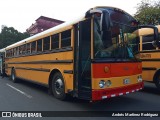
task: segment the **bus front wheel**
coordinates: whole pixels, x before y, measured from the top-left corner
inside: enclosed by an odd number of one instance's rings
[[[11,73],[11,79],[15,84],[17,82],[15,70],[16,69],[12,68]]]
[[[53,94],[55,97],[56,98],[61,100],[65,100],[66,97],[65,88],[64,80],[61,74],[61,73],[58,72],[54,74],[52,81],[52,90]]]

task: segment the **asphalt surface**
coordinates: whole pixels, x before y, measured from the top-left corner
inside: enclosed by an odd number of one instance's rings
[[[128,94],[124,96],[117,97],[93,103],[91,103],[88,101],[71,98],[66,101],[62,101],[58,100],[51,95],[48,94],[47,88],[37,85],[28,82],[22,81],[18,83],[13,83],[8,77],[2,78],[0,76],[0,111],[72,111],[120,111],[160,111],[160,93],[157,89],[154,84],[150,83],[145,83],[145,88],[141,91],[134,93]],[[104,119],[106,120],[105,117],[101,117],[99,118]],[[116,117],[112,117],[114,118],[109,118],[111,119],[118,118]],[[73,119],[67,117],[66,120],[69,119]],[[56,119],[61,119],[59,117],[57,118],[56,116]],[[130,117],[129,119],[135,119],[131,117]],[[83,118],[88,120],[88,116],[87,118]],[[153,118],[156,119],[160,119],[160,118]],[[142,116],[141,119],[144,119]],[[81,119],[82,118],[77,118],[77,119]],[[148,117],[145,119],[149,119]],[[93,119],[97,119],[97,116],[96,118]],[[1,117],[0,120],[2,119]]]

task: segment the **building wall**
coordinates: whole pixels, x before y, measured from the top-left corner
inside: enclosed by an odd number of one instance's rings
[[[36,22],[29,27],[26,31],[31,35],[34,35],[48,29],[56,26],[63,23],[65,21],[62,21],[55,19],[50,18],[42,16],[40,16],[36,21]]]

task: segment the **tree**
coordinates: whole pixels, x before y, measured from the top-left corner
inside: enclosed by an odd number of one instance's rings
[[[134,15],[137,20],[140,21],[141,24],[150,24],[155,25],[160,24],[160,0],[158,1],[142,0],[141,3],[140,2],[137,6],[137,11],[135,15]]]
[[[23,33],[19,32],[12,27],[3,26],[2,29],[1,33],[0,34],[0,49],[12,44],[19,41],[24,39],[30,36],[29,35],[28,33]]]

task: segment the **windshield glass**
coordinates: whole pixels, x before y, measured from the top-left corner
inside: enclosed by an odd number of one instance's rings
[[[112,27],[109,29],[104,31],[100,31],[100,20],[101,18],[97,16],[95,16],[94,23],[94,58],[109,58],[117,60],[120,59],[131,60],[135,60],[135,58],[133,54],[133,48],[137,47],[136,36],[138,35],[134,34],[134,32],[137,28],[135,25],[135,27],[128,24],[128,21],[125,25],[123,20],[123,23],[122,20],[119,22],[112,20]],[[113,20],[113,15],[112,18]],[[129,43],[131,44],[128,44]]]

